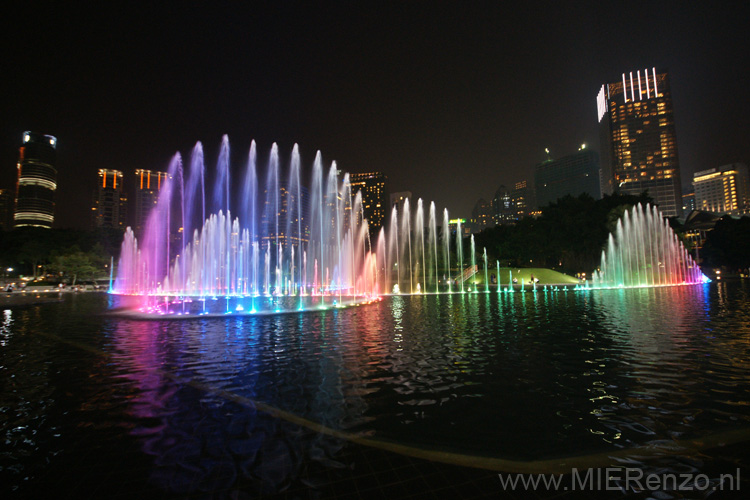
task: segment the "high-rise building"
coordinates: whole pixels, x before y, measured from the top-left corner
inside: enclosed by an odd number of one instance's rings
[[[310,219],[309,196],[307,187],[300,185],[299,202],[296,193],[289,189],[288,182],[282,181],[280,182],[278,199],[268,194],[268,190],[264,190],[265,199],[261,221],[263,234],[261,238],[264,244],[278,244],[287,249],[291,246],[296,246],[302,243],[307,243],[310,238]],[[273,208],[278,201],[277,211]]]
[[[149,215],[158,202],[159,193],[162,186],[168,179],[168,174],[164,172],[139,169],[135,171],[135,182],[134,213],[133,228],[136,236],[141,237],[145,228]]]
[[[750,213],[750,181],[748,177],[748,167],[741,163],[735,163],[694,173],[693,185],[695,190],[695,204],[697,210],[722,214],[743,215]]]
[[[26,131],[23,136],[23,144],[20,149],[17,167],[17,185],[15,201],[14,220],[15,227],[31,226],[35,227],[52,228],[54,221],[55,203],[54,198],[57,186],[56,151],[56,138],[50,135],[44,135]]]
[[[690,191],[692,192],[682,194],[683,206],[683,214],[686,218],[690,212],[696,210],[695,191]]]
[[[524,181],[516,182],[514,188],[511,193],[511,197],[516,210],[516,215],[519,220],[530,215],[535,205],[535,195],[534,190],[530,188],[527,181],[523,180]]]
[[[481,197],[476,203],[472,211],[471,217],[469,221],[470,228],[472,232],[477,233],[482,231],[485,229],[494,225],[492,217],[492,204]]]
[[[381,229],[385,224],[389,214],[388,209],[387,178],[383,173],[377,172],[370,173],[358,173],[350,174],[349,178],[350,182],[352,195],[356,195],[357,191],[361,192],[362,200],[362,208],[365,219],[367,219],[371,242],[375,242]]]
[[[654,199],[665,216],[680,216],[682,211],[681,184],[672,100],[668,72],[657,73],[654,68],[622,73],[622,80],[602,85],[597,97],[598,117],[600,125],[602,142],[602,160],[601,183],[603,193],[620,192],[626,194],[638,195],[645,191]]]
[[[601,197],[599,181],[599,155],[594,151],[587,149],[584,144],[576,153],[568,155],[556,160],[551,158],[537,165],[535,169],[535,190],[537,203],[541,208],[567,195],[576,196],[586,193],[596,199]]]
[[[517,222],[518,218],[513,200],[511,190],[502,184],[496,191],[491,203],[492,207],[492,214],[494,225],[501,225],[514,224]]]
[[[99,169],[98,174],[99,180],[93,197],[92,210],[92,220],[94,228],[114,228],[125,229],[127,222],[127,196],[123,184],[123,172],[118,170],[104,169]]]
[[[404,191],[400,192],[390,193],[390,205],[391,209],[396,206],[399,214],[403,213],[404,205],[405,200],[409,200],[410,208],[412,205],[412,193],[409,191]],[[390,210],[387,215],[390,216]]]

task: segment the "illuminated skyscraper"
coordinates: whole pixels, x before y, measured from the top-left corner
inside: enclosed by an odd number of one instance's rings
[[[512,195],[512,191],[502,184],[496,191],[491,203],[493,221],[495,225],[503,225],[514,224],[518,221],[518,217],[514,201]]]
[[[368,225],[371,241],[375,242],[381,228],[384,226],[388,214],[387,178],[383,173],[377,172],[370,173],[360,173],[350,174],[350,182],[352,195],[356,195],[357,191],[361,192],[364,217],[368,221]]]
[[[492,217],[492,204],[481,197],[476,203],[472,211],[471,217],[468,224],[472,233],[478,233],[493,225],[494,225]]]
[[[602,154],[601,188],[603,193],[618,192],[637,195],[647,190],[665,216],[680,216],[682,211],[680,172],[669,78],[667,72],[657,73],[654,68],[622,73],[622,80],[602,85],[597,97],[598,117],[601,130]]]
[[[746,165],[741,163],[737,163],[694,173],[693,183],[695,190],[695,205],[698,210],[723,214],[727,213],[738,216],[750,213],[750,185],[748,177],[748,169]]]
[[[514,189],[512,190],[511,195],[516,211],[516,215],[519,220],[531,214],[535,205],[535,194],[534,190],[530,188],[527,181],[523,180],[515,183]]]
[[[123,173],[117,170],[103,169],[99,169],[98,174],[99,178],[92,205],[92,219],[94,228],[116,228],[125,229],[127,221],[127,197],[123,185]]]
[[[26,131],[23,136],[23,144],[20,149],[17,167],[18,172],[14,216],[14,224],[15,228],[32,226],[36,227],[53,228],[55,206],[54,197],[57,186],[56,179],[57,175],[56,162],[56,137]]]
[[[266,243],[283,245],[284,248],[289,248],[309,241],[310,234],[309,197],[307,186],[299,186],[299,202],[298,200],[296,190],[290,189],[288,181],[281,178],[278,197],[270,196],[268,189],[264,190],[264,202],[261,221],[262,227],[262,241]],[[278,207],[275,212],[274,205],[278,201]]]
[[[167,179],[168,174],[164,172],[139,169],[135,171],[135,217],[133,222],[133,226],[136,236],[142,236],[149,215],[154,207],[157,203],[160,190],[162,185]]]

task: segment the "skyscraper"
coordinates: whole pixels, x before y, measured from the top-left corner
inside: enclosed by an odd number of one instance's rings
[[[472,211],[471,217],[469,221],[470,230],[474,233],[478,233],[493,225],[492,214],[492,204],[481,197],[476,203]]]
[[[723,214],[726,213],[739,216],[750,213],[750,182],[748,176],[748,169],[746,165],[741,163],[737,163],[694,173],[693,183],[695,190],[695,205],[698,210]]]
[[[14,215],[14,224],[16,228],[32,226],[36,227],[51,228],[54,221],[55,202],[54,197],[57,186],[56,180],[57,170],[55,166],[56,160],[56,138],[52,136],[39,134],[27,131],[23,136],[23,144],[20,148],[17,169],[17,184]]]
[[[576,196],[586,193],[597,199],[601,197],[599,181],[599,172],[600,168],[599,155],[595,152],[582,146],[578,152],[565,156],[556,160],[549,159],[537,165],[535,169],[535,192],[538,205],[543,207],[567,195]]]
[[[127,221],[127,197],[123,185],[123,173],[117,170],[103,169],[99,169],[98,175],[99,179],[94,195],[92,207],[92,220],[94,228],[116,228],[125,229]]]
[[[601,131],[602,153],[601,185],[603,193],[618,192],[637,195],[646,190],[655,201],[665,216],[680,216],[682,211],[680,172],[669,78],[667,72],[657,73],[654,68],[622,73],[622,80],[602,85],[597,98],[598,117]]]
[[[168,174],[164,172],[139,169],[135,171],[136,176],[135,183],[135,205],[133,226],[136,236],[141,237],[145,228],[150,213],[158,201],[159,193],[162,185],[168,178]]]
[[[530,188],[527,181],[523,180],[515,183],[514,189],[512,190],[511,195],[516,211],[516,215],[519,220],[531,214],[535,205],[535,194],[534,190]]]
[[[491,203],[493,221],[495,225],[511,225],[516,223],[518,219],[516,208],[513,199],[511,190],[504,185],[501,185],[496,191]]]
[[[350,182],[352,195],[356,195],[357,191],[361,192],[362,200],[362,208],[365,219],[367,219],[371,242],[375,242],[380,230],[384,225],[388,215],[389,201],[387,191],[387,178],[382,172],[372,172],[370,173],[358,173],[350,174]]]
[[[265,201],[263,207],[261,223],[262,227],[262,241],[266,243],[283,245],[287,250],[291,246],[296,246],[309,241],[310,233],[310,203],[308,190],[306,186],[299,186],[299,201],[296,190],[290,189],[289,184],[285,179],[281,179],[278,195],[273,197],[273,191],[269,194],[268,189],[264,190]],[[274,249],[274,255],[278,249]]]

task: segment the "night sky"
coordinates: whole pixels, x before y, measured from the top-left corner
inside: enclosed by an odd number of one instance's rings
[[[168,4],[131,2],[118,9],[113,2],[89,2],[87,8],[28,1],[3,7],[2,88],[0,95],[0,187],[12,188],[22,131],[29,130],[58,136],[57,227],[88,228],[91,196],[97,168],[116,168],[131,176],[135,168],[165,170],[176,151],[187,157],[196,141],[203,142],[209,169],[214,167],[223,133],[229,136],[235,165],[245,160],[251,139],[258,143],[259,163],[266,163],[272,143],[277,142],[285,164],[295,143],[299,144],[304,167],[310,168],[316,151],[321,150],[327,166],[335,159],[341,169],[352,172],[383,171],[389,176],[391,191],[408,190],[457,216],[468,217],[478,197],[490,199],[498,186],[529,178],[547,146],[556,157],[575,152],[582,142],[599,151],[595,97],[602,83],[619,80],[621,73],[650,67],[670,72],[683,185],[688,187],[693,172],[736,161],[750,162],[750,83],[748,8],[712,2],[701,8],[688,8],[686,2],[598,2],[590,5],[517,3],[524,7],[511,9],[502,2],[334,2],[313,6],[313,2],[236,2],[194,7],[191,1]]]

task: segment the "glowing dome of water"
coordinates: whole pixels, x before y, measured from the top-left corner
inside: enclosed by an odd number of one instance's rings
[[[341,177],[334,161],[325,175],[319,151],[315,159],[309,185],[302,182],[299,151],[295,144],[288,170],[281,171],[277,145],[273,145],[268,162],[264,184],[259,183],[256,149],[254,141],[238,184],[230,165],[229,140],[224,136],[214,178],[208,182],[201,143],[195,145],[188,170],[184,169],[181,155],[174,156],[164,181],[160,179],[158,198],[138,239],[130,227],[126,232],[112,293],[143,297],[143,308],[165,312],[256,312],[259,307],[266,311],[296,310],[307,306],[322,307],[372,299],[383,289],[382,265],[378,266],[369,237],[367,220],[363,216],[361,193],[352,194],[348,173]],[[259,296],[274,300],[256,300]]]
[[[593,275],[592,284],[593,288],[658,286],[702,283],[707,280],[674,232],[655,206],[638,204],[621,217],[614,232],[610,234],[606,248],[602,253],[600,269]]]

